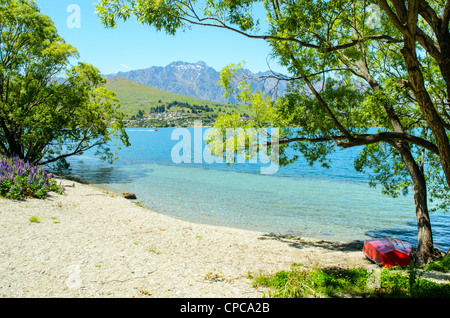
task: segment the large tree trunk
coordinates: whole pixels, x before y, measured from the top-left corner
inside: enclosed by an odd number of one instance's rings
[[[434,250],[432,232],[431,224],[427,207],[427,193],[426,186],[425,182],[417,182],[414,186],[414,197],[416,209],[416,214],[418,233],[418,238],[417,253],[418,263],[422,264],[426,264],[430,259],[431,261],[434,254]]]
[[[450,37],[448,34],[448,21],[443,21],[436,15],[428,16],[424,10],[427,8],[427,3],[416,0],[409,0],[406,7],[405,0],[395,0],[391,1],[395,10],[395,12],[385,0],[379,0],[380,5],[395,27],[402,33],[404,45],[403,49],[401,50],[409,76],[410,84],[418,104],[432,132],[439,150],[439,155],[442,168],[446,178],[447,183],[450,187],[450,145],[443,122],[426,88],[425,83],[421,69],[421,65],[417,57],[416,47],[418,40],[428,52],[439,63],[443,78],[446,82],[447,86],[447,95],[450,82],[450,62],[448,56],[442,55],[448,53]],[[430,26],[433,27],[440,46],[444,51],[438,52],[435,45],[428,42],[418,27],[419,11],[431,22]],[[440,22],[441,26],[437,28]]]
[[[435,139],[436,145],[439,151],[440,163],[448,184],[450,187],[450,145],[444,123],[427,90],[423,76],[420,63],[417,57],[416,42],[418,41],[438,63],[447,87],[447,103],[449,98],[450,84],[450,37],[448,29],[449,17],[448,2],[441,18],[426,1],[414,0],[392,0],[393,10],[386,0],[378,0],[380,5],[393,24],[403,34],[404,46],[401,51],[408,71],[410,85],[419,106]],[[431,227],[427,209],[426,184],[422,173],[415,163],[408,166],[414,184],[417,222],[418,223],[420,251],[418,256],[423,261],[431,257],[433,253]],[[433,30],[438,44],[418,27],[419,12]]]
[[[432,230],[427,204],[427,192],[426,181],[423,172],[418,165],[411,153],[407,144],[399,143],[393,145],[400,153],[414,183],[414,197],[418,232],[417,257],[418,264],[425,264],[430,260],[434,253]]]
[[[414,198],[418,232],[417,256],[419,264],[426,264],[433,254],[434,248],[431,224],[429,216],[427,197],[427,190],[426,181],[422,170],[415,160],[407,143],[401,142],[391,142],[390,144],[399,152],[406,167],[410,175],[414,185]],[[392,105],[388,104],[384,104],[384,109],[389,117],[394,130],[396,132],[404,133],[404,129]],[[370,74],[368,68],[366,68],[362,77],[365,78],[373,90],[382,90],[381,86],[376,81]]]
[[[420,64],[417,59],[415,49],[411,47],[411,43],[406,44],[413,41],[407,41],[405,36],[405,46],[402,51],[408,70],[411,86],[419,106],[422,112],[425,116],[428,124],[432,132],[439,150],[439,155],[442,168],[446,178],[447,183],[450,187],[450,145],[443,122],[436,109],[426,89],[420,68]]]

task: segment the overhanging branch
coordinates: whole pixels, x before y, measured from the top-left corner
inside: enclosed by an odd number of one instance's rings
[[[439,155],[439,150],[435,144],[422,138],[407,134],[394,132],[381,132],[383,133],[371,134],[365,134],[355,135],[352,140],[348,140],[347,137],[342,135],[325,137],[314,137],[312,138],[304,137],[280,139],[277,144],[287,144],[295,142],[307,142],[314,143],[331,141],[335,141],[336,146],[344,148],[348,148],[372,144],[380,142],[386,142],[390,143],[395,142],[407,142],[424,148],[437,155]],[[268,143],[269,146],[272,143]]]
[[[323,39],[320,39],[323,44],[328,46],[324,48],[320,45],[302,41],[294,37],[284,37],[265,34],[261,35],[256,35],[248,33],[224,23],[222,20],[214,18],[200,18],[195,12],[194,15],[189,18],[183,18],[181,19],[190,24],[202,26],[220,28],[229,30],[242,35],[248,38],[257,39],[261,39],[267,41],[271,40],[273,41],[288,42],[295,43],[303,47],[317,49],[323,49],[327,52],[331,52],[343,50],[355,46],[360,43],[367,41],[386,41],[386,43],[399,43],[403,42],[403,39],[397,39],[386,34],[367,36],[358,38],[346,43],[338,45],[327,45],[327,41]]]

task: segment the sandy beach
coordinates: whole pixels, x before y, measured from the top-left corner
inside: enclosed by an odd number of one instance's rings
[[[0,199],[0,297],[14,298],[18,297],[31,298],[75,297],[84,298],[108,297],[203,298],[261,298],[267,290],[253,287],[249,274],[272,273],[284,269],[289,270],[293,264],[311,267],[316,265],[345,267],[358,266],[371,266],[362,253],[362,242],[340,242],[301,238],[291,238],[264,233],[187,222],[153,212],[117,194],[73,181],[61,180],[67,191],[64,195],[51,194],[46,200],[31,199],[16,201]]]

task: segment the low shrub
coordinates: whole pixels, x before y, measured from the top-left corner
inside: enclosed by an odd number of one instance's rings
[[[428,264],[424,267],[424,270],[429,271],[437,271],[441,272],[446,273],[450,272],[450,255],[446,255],[446,256]]]
[[[370,298],[374,297],[389,298],[401,298],[450,297],[450,284],[441,284],[422,278],[415,268],[410,268],[406,270],[392,269],[384,268],[380,270],[379,275],[380,280],[378,286],[374,287],[371,283],[373,273],[363,268],[343,269],[324,269],[320,268],[306,269],[298,268],[294,267],[291,271],[283,271],[273,274],[265,274],[258,277],[254,278],[254,285],[270,287],[271,290],[267,296],[275,298],[301,298],[318,297],[325,298],[358,297]]]

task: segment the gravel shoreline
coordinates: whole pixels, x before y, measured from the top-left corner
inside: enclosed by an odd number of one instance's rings
[[[87,185],[62,179],[67,192],[63,195],[52,194],[45,200],[30,199],[15,201],[0,199],[0,297],[13,298],[90,298],[118,297],[122,298],[143,297],[166,298],[261,298],[267,290],[253,287],[249,274],[270,273],[289,268],[294,264],[301,264],[306,267],[319,266],[372,266],[361,251],[362,243],[352,243],[290,238],[263,233],[187,222],[150,211],[121,196]]]

